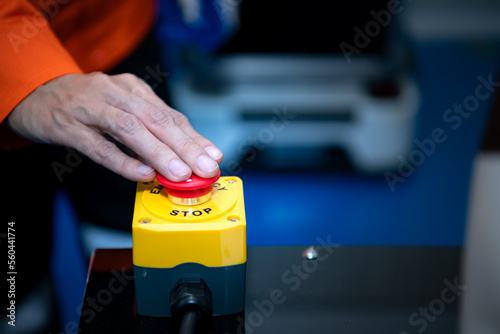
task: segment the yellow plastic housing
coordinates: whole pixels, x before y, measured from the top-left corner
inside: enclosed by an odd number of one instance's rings
[[[212,192],[212,198],[203,204],[192,206],[183,206],[172,203],[167,197],[162,185],[155,181],[150,184],[138,183],[137,188],[132,228],[133,234],[133,263],[137,266],[156,268],[172,268],[183,263],[197,263],[210,267],[216,267],[240,264],[246,262],[246,221],[244,205],[242,180],[236,177],[221,177],[214,185]]]

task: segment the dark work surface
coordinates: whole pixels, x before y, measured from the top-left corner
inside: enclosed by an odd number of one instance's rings
[[[303,260],[302,253],[308,247],[249,247],[248,252],[245,313],[222,317],[213,317],[199,327],[197,333],[386,333],[404,334],[424,332],[431,333],[457,333],[457,311],[461,289],[459,275],[460,247],[412,247],[318,246],[318,258],[314,260]],[[171,319],[141,317],[135,314],[134,292],[131,249],[116,250],[97,250],[93,258],[83,304],[80,322],[81,333],[178,333],[177,323]]]

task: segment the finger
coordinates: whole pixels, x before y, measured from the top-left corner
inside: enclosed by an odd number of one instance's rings
[[[72,137],[75,141],[72,146],[90,158],[97,163],[126,178],[132,181],[139,182],[144,182],[153,180],[156,175],[154,169],[140,161],[130,157],[121,151],[116,145],[109,141],[101,135],[90,129],[84,126],[80,126],[71,130],[73,135]]]
[[[210,155],[210,157],[220,164],[223,158],[223,153],[209,140],[198,133],[192,126],[185,115],[177,111],[178,110],[171,109],[172,116],[180,128],[189,136]]]
[[[138,118],[134,115],[112,107],[108,106],[97,119],[101,124],[101,129],[115,138],[138,154],[147,161],[164,176],[173,181],[182,181],[188,179],[191,175],[191,170],[173,150],[162,142],[150,132]]]
[[[223,153],[212,142],[201,135],[193,128],[188,119],[185,115],[167,105],[152,92],[150,99],[151,103],[160,108],[168,110],[179,128],[192,139],[201,147],[206,151],[211,158],[219,164],[220,164],[223,158]]]
[[[179,127],[172,115],[169,108],[161,107],[142,99],[129,98],[128,101],[127,111],[136,116],[144,125],[156,138],[174,151],[191,169],[197,175],[204,178],[210,178],[217,175],[219,166],[217,162],[194,140]]]
[[[112,91],[112,100],[108,102],[120,105],[120,109],[104,103],[96,103],[91,110],[86,110],[77,116],[78,120],[82,123],[92,127],[97,128],[100,132],[108,134],[125,145],[138,154],[153,167],[159,171],[165,177],[173,181],[183,181],[187,179],[191,176],[191,170],[176,153],[152,134],[148,130],[136,116],[121,109],[126,105],[126,101],[136,98],[127,95],[126,91],[117,86],[118,88]]]
[[[201,147],[202,147],[209,156],[218,163],[222,162],[223,155],[221,151],[210,141],[195,131],[186,117],[181,113],[167,105],[162,99],[157,96],[152,88],[143,80],[129,73],[112,76],[117,79],[117,82],[122,88],[131,93],[138,96],[160,108],[166,108],[172,115],[178,126]]]

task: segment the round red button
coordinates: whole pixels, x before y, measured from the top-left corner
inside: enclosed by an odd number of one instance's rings
[[[167,194],[173,196],[181,198],[194,198],[203,196],[211,192],[213,188],[213,184],[220,178],[220,169],[218,173],[215,177],[206,179],[193,174],[188,180],[180,182],[174,182],[170,180],[158,173],[156,177],[159,183],[163,185]]]

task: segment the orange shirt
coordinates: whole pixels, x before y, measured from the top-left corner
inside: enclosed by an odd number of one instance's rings
[[[126,58],[142,40],[152,27],[154,17],[152,0],[9,0],[0,2],[0,121],[4,120],[13,109],[28,95],[39,86],[54,78],[66,74],[109,70]],[[0,142],[0,146],[4,146],[5,142]]]

